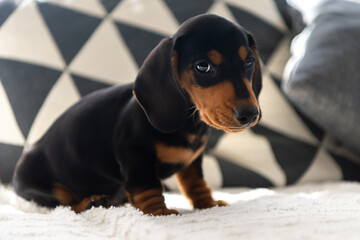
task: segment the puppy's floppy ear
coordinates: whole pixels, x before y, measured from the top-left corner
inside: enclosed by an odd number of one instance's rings
[[[187,119],[188,107],[186,99],[175,78],[173,62],[173,52],[175,41],[171,38],[164,38],[152,51],[146,59],[140,69],[135,82],[134,94],[145,113],[149,121],[153,127],[162,132],[173,132],[180,129],[185,123]]]
[[[252,49],[255,54],[255,69],[252,80],[252,87],[256,97],[258,98],[260,92],[262,87],[262,76],[260,62],[259,54],[253,37],[250,33],[247,33],[248,40],[250,48]]]

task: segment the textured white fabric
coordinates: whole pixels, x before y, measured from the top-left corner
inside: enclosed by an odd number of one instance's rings
[[[179,209],[182,214],[178,216],[155,217],[147,216],[129,206],[108,209],[94,208],[77,215],[65,207],[59,207],[53,210],[38,207],[34,204],[23,200],[16,196],[11,188],[0,185],[0,239],[34,239],[38,240],[47,239],[78,239],[95,240],[119,239],[123,240],[132,239],[150,240],[203,239],[278,239],[358,239],[360,231],[360,183],[327,183],[314,185],[294,186],[281,189],[246,189],[242,188],[221,190],[214,193],[216,198],[226,200],[232,204],[228,207],[215,208],[206,210],[190,210],[186,199],[178,194],[166,194],[167,205]]]

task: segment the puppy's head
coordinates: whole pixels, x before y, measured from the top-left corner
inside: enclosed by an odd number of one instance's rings
[[[143,108],[151,124],[157,129],[163,132],[171,132],[180,129],[184,124],[189,116],[191,106],[195,105],[202,120],[209,125],[227,132],[238,132],[255,125],[259,120],[261,114],[258,99],[262,84],[259,60],[253,37],[242,27],[218,16],[205,14],[190,19],[180,26],[179,30],[170,38],[163,39],[159,44],[150,54],[142,66],[136,79],[134,92],[140,104]]]

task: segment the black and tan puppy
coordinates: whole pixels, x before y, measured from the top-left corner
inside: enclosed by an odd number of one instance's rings
[[[258,55],[253,37],[242,27],[216,15],[201,15],[187,20],[172,37],[163,39],[147,58],[142,66],[134,83],[110,88],[92,93],[82,99],[61,116],[35,145],[24,152],[17,165],[14,175],[13,184],[17,193],[25,199],[32,200],[44,206],[70,205],[74,211],[80,212],[92,206],[117,206],[128,201],[135,207],[148,214],[157,215],[177,214],[177,211],[168,209],[164,202],[162,180],[176,173],[180,188],[196,209],[228,205],[223,201],[216,201],[212,198],[211,191],[204,180],[202,172],[202,154],[207,140],[209,126],[229,132],[239,132],[256,124],[260,117],[258,98],[262,83]]]

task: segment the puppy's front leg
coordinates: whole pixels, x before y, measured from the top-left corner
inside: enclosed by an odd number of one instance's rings
[[[127,151],[119,154],[119,158],[124,160],[121,161],[122,170],[125,180],[125,188],[127,197],[132,206],[140,210],[144,213],[156,216],[159,215],[165,215],[178,214],[177,210],[168,209],[165,204],[163,193],[164,192],[162,184],[156,174],[154,161],[148,157],[152,155],[141,152],[137,149],[131,151],[129,148]]]
[[[202,168],[201,166],[202,162],[202,156],[200,156],[191,164],[183,170],[175,175],[176,177],[181,191],[189,200],[192,205],[196,208],[201,209],[210,208],[216,206],[228,206],[227,202],[221,200],[217,201],[213,199],[210,188],[205,181],[203,177]]]
[[[131,192],[127,192],[127,195],[128,199],[132,206],[140,210],[146,214],[155,215],[153,216],[164,215],[179,214],[176,210],[168,209],[166,206],[164,201],[163,190],[162,188],[155,188],[151,189],[148,189],[135,191]]]

